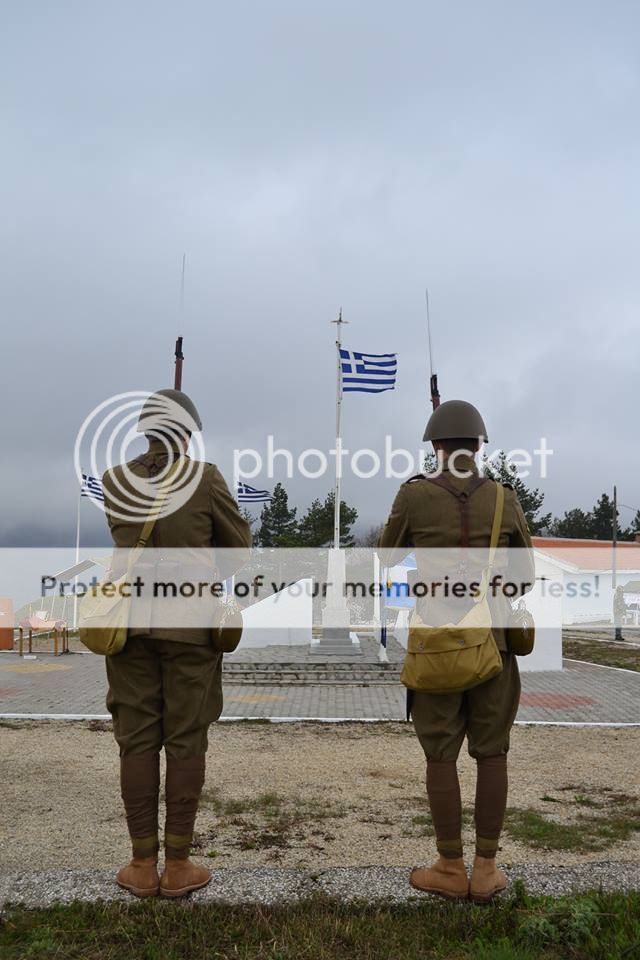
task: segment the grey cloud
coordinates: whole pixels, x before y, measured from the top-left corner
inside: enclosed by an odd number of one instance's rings
[[[557,450],[545,488],[550,510],[590,504],[616,481],[630,503],[638,502],[637,404],[634,389],[638,365],[638,166],[639,14],[630,4],[422,4],[407,4],[187,3],[13,5],[1,41],[0,107],[8,140],[0,165],[5,194],[0,234],[2,327],[0,537],[74,538],[76,489],[71,460],[75,435],[86,413],[110,394],[168,384],[174,336],[185,334],[185,384],[203,410],[209,454],[230,475],[232,447],[263,445],[267,432],[295,448],[332,446],[334,367],[331,320],[343,305],[350,347],[399,352],[399,382],[396,394],[346,398],[344,443],[375,447],[391,431],[396,445],[415,449],[428,411],[423,285],[432,289],[435,354],[444,396],[466,396],[485,410],[493,442],[506,448],[534,444],[543,432]],[[344,491],[368,524],[385,515],[397,482],[345,478]],[[303,505],[330,487],[330,478],[290,483],[294,500]],[[178,332],[179,269],[183,250],[188,255],[185,318]]]

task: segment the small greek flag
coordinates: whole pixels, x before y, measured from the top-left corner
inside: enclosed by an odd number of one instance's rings
[[[357,392],[378,393],[394,389],[397,371],[397,354],[375,354],[352,351],[340,348],[342,379],[342,392]]]
[[[101,480],[93,476],[82,474],[81,497],[88,497],[99,501],[104,502],[104,494]]]
[[[267,502],[273,499],[268,490],[259,490],[252,487],[245,483],[238,482],[237,495],[238,502]]]

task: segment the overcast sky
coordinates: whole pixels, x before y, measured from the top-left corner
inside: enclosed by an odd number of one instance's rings
[[[0,31],[1,183],[0,257],[1,543],[63,545],[74,540],[77,497],[72,448],[80,424],[93,407],[115,393],[171,386],[173,343],[178,332],[185,336],[185,386],[201,409],[207,453],[231,480],[231,450],[242,445],[264,449],[268,432],[293,451],[333,445],[335,362],[332,320],[343,306],[346,345],[356,350],[399,353],[396,392],[345,397],[344,444],[381,449],[387,432],[396,444],[417,451],[428,412],[424,286],[430,287],[435,359],[443,398],[468,398],[484,411],[492,448],[535,447],[544,435],[555,452],[544,487],[547,509],[587,508],[616,482],[622,503],[640,506],[638,419],[640,170],[640,7],[634,2],[495,3],[257,2],[12,2],[5,0]],[[367,526],[385,518],[399,481],[345,477],[342,491]],[[286,484],[299,507],[331,489],[329,476],[315,482],[297,478]],[[98,538],[103,517],[83,502],[84,541]],[[182,252],[187,255],[185,321],[178,323]]]

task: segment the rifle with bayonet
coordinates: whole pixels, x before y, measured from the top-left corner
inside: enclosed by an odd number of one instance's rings
[[[428,287],[426,288],[425,293],[426,299],[428,343],[430,370],[430,394],[433,411],[440,405],[440,396],[438,386],[438,380],[437,373],[434,374],[430,316]]]

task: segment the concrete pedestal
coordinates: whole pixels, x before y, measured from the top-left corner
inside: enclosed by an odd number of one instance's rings
[[[322,612],[322,624],[323,630],[321,640],[315,647],[316,654],[361,655],[360,644],[356,635],[350,633],[350,613],[344,593],[344,587],[346,580],[346,556],[343,550],[329,549],[328,554],[327,588],[325,605]]]

